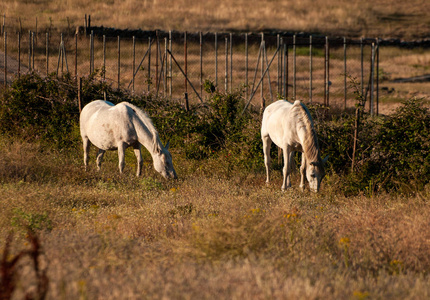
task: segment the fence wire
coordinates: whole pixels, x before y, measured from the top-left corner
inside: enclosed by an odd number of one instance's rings
[[[154,32],[148,37],[102,35],[91,31],[58,33],[52,32],[8,32],[6,27],[0,46],[10,59],[2,61],[3,76],[7,77],[6,83],[11,81],[13,77],[33,70],[43,75],[54,72],[60,76],[67,73],[77,77],[83,77],[95,73],[115,87],[128,89],[134,93],[151,93],[178,101],[184,101],[185,93],[191,104],[206,100],[210,95],[204,88],[206,82],[210,82],[220,92],[239,92],[251,106],[264,106],[279,98],[291,100],[300,99],[308,103],[318,103],[347,109],[354,106],[356,97],[354,91],[358,88],[351,86],[352,78],[359,85],[358,90],[373,97],[378,95],[375,71],[379,62],[376,41],[360,40],[333,39],[325,37],[258,34],[201,33]]]

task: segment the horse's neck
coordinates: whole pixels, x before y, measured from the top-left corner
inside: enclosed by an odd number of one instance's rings
[[[135,124],[136,134],[137,132],[138,142],[141,144],[150,152],[152,156],[156,154],[156,149],[161,148],[162,150],[162,145],[157,132],[153,130],[151,131],[144,123],[140,121],[138,124]]]
[[[318,143],[315,132],[311,125],[312,124],[309,124],[305,123],[310,121],[308,120],[302,120],[302,124],[299,129],[298,134],[303,150],[303,151],[307,158],[307,161],[311,162],[312,161],[318,161],[319,157],[319,148]]]

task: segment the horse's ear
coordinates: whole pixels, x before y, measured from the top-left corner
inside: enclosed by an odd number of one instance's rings
[[[153,148],[154,153],[162,154],[160,153],[162,153],[162,149],[158,143],[155,143],[154,146],[154,150]]]
[[[323,165],[325,165],[328,160],[329,156],[328,154],[322,161]]]
[[[168,150],[169,149],[169,145],[170,141],[168,141],[165,146],[166,150]]]

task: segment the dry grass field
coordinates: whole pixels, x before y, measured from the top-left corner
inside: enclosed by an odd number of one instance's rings
[[[90,171],[84,172],[80,162],[80,149],[67,153],[48,151],[37,145],[2,139],[0,171],[1,246],[9,232],[13,232],[12,253],[32,246],[26,239],[26,225],[39,233],[43,251],[40,257],[40,266],[49,279],[48,299],[274,299],[425,299],[430,293],[428,273],[430,267],[429,252],[428,210],[429,189],[418,194],[393,195],[385,194],[347,197],[340,195],[336,187],[342,180],[333,174],[325,178],[321,194],[298,191],[298,174],[293,175],[293,189],[280,192],[280,174],[275,172],[273,183],[266,188],[263,173],[231,173],[223,161],[193,162],[172,150],[176,169],[180,177],[179,181],[167,182],[153,171],[150,159],[146,154],[143,178],[135,178],[133,153],[128,153],[126,173],[119,177],[116,166],[116,153],[108,153],[102,172]],[[31,261],[23,258],[18,267],[18,288],[13,299],[19,299],[25,292],[34,291],[35,277]]]
[[[24,27],[34,26],[37,17],[40,28],[52,25],[56,27],[67,26],[67,18],[72,26],[83,25],[85,14],[89,14],[95,24],[109,27],[171,30],[188,31],[210,31],[243,30],[256,32],[266,29],[301,32],[317,32],[330,35],[400,38],[410,39],[427,37],[430,31],[428,14],[430,3],[422,0],[413,0],[406,2],[398,0],[354,1],[334,0],[329,2],[306,0],[302,1],[254,0],[246,1],[242,0],[230,1],[220,0],[197,1],[183,0],[172,1],[160,0],[92,1],[72,0],[66,1],[52,0],[30,1],[4,0],[0,5],[0,13],[10,17],[20,17]]]
[[[230,167],[230,157],[190,161],[180,150],[172,148],[171,152],[179,180],[167,182],[153,170],[151,158],[144,149],[144,169],[141,178],[134,177],[135,159],[131,150],[127,150],[125,175],[118,175],[116,152],[107,152],[101,173],[95,170],[93,147],[90,171],[84,172],[80,140],[64,149],[52,148],[43,144],[1,135],[0,140],[0,273],[4,276],[20,251],[31,251],[14,265],[16,289],[11,299],[37,298],[44,292],[44,275],[48,279],[46,299],[392,299],[427,299],[430,295],[430,251],[429,210],[430,184],[418,192],[412,184],[404,187],[402,193],[374,193],[371,185],[356,196],[347,196],[340,192],[345,179],[332,171],[325,177],[320,194],[299,191],[299,173],[292,174],[292,189],[281,193],[281,172],[274,171],[271,185],[265,185],[264,165],[252,172]],[[4,0],[0,4],[0,13],[12,18],[21,16],[24,28],[33,27],[37,16],[39,28],[76,26],[83,25],[84,14],[91,14],[94,24],[124,28],[201,31],[259,31],[265,29],[312,32],[337,35],[411,39],[428,38],[430,31],[429,1],[407,1],[302,1],[186,1],[145,0],[65,1],[52,0],[28,1]],[[406,50],[386,47],[381,54],[384,58],[381,68],[388,78],[415,76],[430,68],[428,49]],[[388,111],[400,101],[413,97],[430,99],[429,83],[395,83],[388,81],[382,83],[388,89],[380,95]],[[28,230],[37,234],[42,249],[37,252]],[[36,272],[31,258],[38,257],[39,266]]]

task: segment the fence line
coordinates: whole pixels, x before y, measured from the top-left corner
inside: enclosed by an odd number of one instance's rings
[[[133,92],[144,91],[143,87],[147,82],[147,92],[162,92],[163,96],[175,99],[183,99],[188,93],[188,85],[193,89],[194,95],[191,99],[203,101],[203,87],[205,79],[213,81],[216,88],[222,90],[219,84],[219,65],[218,61],[220,36],[225,36],[225,52],[224,91],[231,93],[234,89],[242,89],[248,106],[255,97],[258,88],[260,92],[260,106],[264,108],[267,97],[274,101],[273,91],[277,91],[277,96],[292,100],[300,98],[313,103],[317,103],[316,99],[324,100],[322,104],[330,106],[332,101],[346,109],[348,100],[352,93],[348,93],[347,76],[357,70],[362,94],[370,94],[369,111],[378,114],[379,96],[379,83],[378,79],[379,65],[379,44],[377,40],[371,45],[361,38],[359,42],[344,38],[340,41],[327,37],[321,38],[313,36],[305,37],[260,34],[260,42],[257,42],[256,35],[246,34],[208,34],[198,33],[197,38],[184,32],[183,37],[183,61],[177,59],[181,51],[172,47],[181,43],[180,38],[174,38],[171,31],[163,36],[157,31],[155,37],[139,38],[133,35],[132,39],[116,37],[116,54],[113,53],[113,40],[105,35],[97,37],[102,39],[102,59],[101,72],[103,80],[111,80],[120,89],[124,80],[129,82],[127,88]],[[73,35],[74,44],[70,45],[70,36],[60,35],[56,68],[57,75],[69,73],[68,57],[74,52],[74,76],[79,77],[91,74],[97,70],[96,61],[99,57],[95,43],[96,35],[92,29],[89,35],[77,33]],[[47,75],[52,64],[50,58],[55,52],[55,37],[46,32],[46,41],[44,46],[37,44],[37,34],[29,30],[28,41],[28,71],[41,71],[40,62],[45,65]],[[22,36],[17,32],[17,45],[9,46],[11,35],[4,31],[3,47],[6,55],[16,54],[18,63],[18,77],[21,73]],[[5,86],[12,75],[6,57],[4,67]],[[361,53],[354,58],[347,48],[359,47]],[[137,67],[135,61],[143,47],[144,54]],[[268,54],[276,44],[275,52],[269,64]],[[365,52],[366,46],[371,46],[370,58],[366,59]],[[272,80],[270,70],[272,65],[277,75],[276,80]],[[364,82],[365,76],[369,76],[369,83],[366,89]],[[164,40],[164,55],[161,50],[160,39]],[[254,73],[253,81],[249,82],[249,71]],[[84,65],[89,65],[88,72],[83,71]],[[215,56],[211,63],[206,58]],[[183,77],[182,88],[178,80]],[[151,61],[151,54],[155,54],[155,59]],[[289,99],[290,88],[293,94]],[[85,48],[85,40],[89,46]],[[289,48],[293,56],[289,56]],[[338,49],[344,50],[337,54]],[[176,91],[184,90],[183,94]],[[195,89],[199,84],[201,89]],[[9,47],[14,49],[8,52]]]

